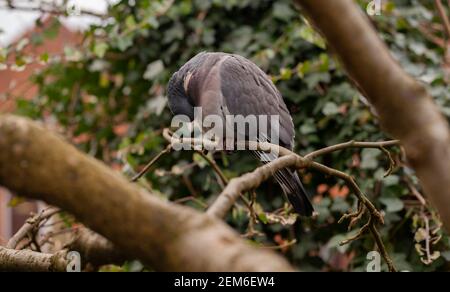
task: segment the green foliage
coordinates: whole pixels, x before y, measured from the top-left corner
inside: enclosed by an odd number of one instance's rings
[[[162,130],[170,125],[171,115],[167,107],[165,88],[170,75],[191,57],[202,51],[221,51],[240,54],[251,59],[270,75],[282,93],[293,116],[297,132],[296,149],[301,155],[326,146],[351,140],[374,141],[389,139],[380,129],[377,119],[363,97],[348,80],[338,61],[327,51],[325,42],[288,0],[234,1],[213,0],[160,1],[122,1],[110,8],[111,18],[106,25],[93,26],[85,34],[85,39],[81,48],[65,50],[65,61],[54,62],[34,79],[39,86],[39,95],[31,101],[19,100],[18,105],[20,113],[50,121],[54,118],[79,148],[103,160],[114,168],[130,176],[166,146],[160,135]],[[279,245],[296,239],[296,243],[280,250],[302,270],[365,270],[367,253],[375,248],[370,234],[347,246],[339,247],[339,242],[355,233],[337,222],[342,214],[356,208],[356,200],[337,180],[314,173],[304,173],[303,180],[320,215],[315,219],[303,219],[292,225],[279,187],[270,181],[258,190],[256,209],[259,223],[248,231],[249,216],[245,207],[237,207],[227,218],[228,222],[241,233],[252,231],[249,240],[258,244]],[[382,177],[389,163],[380,150],[365,149],[338,152],[318,159],[323,163],[352,174],[368,197],[384,212],[386,224],[380,229],[384,240],[397,265],[410,270],[443,270],[449,258],[449,240],[445,236],[432,247],[442,255],[428,267],[421,262],[422,254],[416,244],[423,241],[416,233],[423,233],[423,216],[430,213],[427,208],[419,207],[409,185],[414,186],[417,181],[411,169],[399,166],[389,177]],[[425,39],[418,29],[421,24],[439,23],[431,1],[399,1],[386,1],[382,14],[372,19],[380,34],[405,69],[428,85],[437,102],[446,115],[450,115],[450,93],[441,67],[443,50]],[[200,157],[189,151],[165,156],[140,183],[165,199],[176,201],[193,195],[196,199],[182,200],[184,204],[203,210],[220,190],[215,174]],[[250,156],[239,154],[216,156],[218,164],[229,179],[253,168],[257,165]],[[54,29],[53,25],[43,33],[45,38],[53,37]],[[439,225],[438,218],[430,215],[435,227]],[[4,50],[0,50],[0,64],[5,58]],[[396,161],[401,161],[401,153],[394,153]],[[47,62],[50,57],[43,55],[41,60]],[[368,1],[358,1],[364,8]]]

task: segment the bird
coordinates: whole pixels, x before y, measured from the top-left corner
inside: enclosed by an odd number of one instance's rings
[[[271,116],[275,115],[279,117],[278,133],[278,141],[273,141],[265,135],[266,141],[283,147],[292,150],[294,145],[295,132],[292,118],[284,101],[281,94],[267,74],[254,63],[241,55],[218,52],[201,52],[193,57],[176,71],[171,77],[167,87],[168,105],[173,115],[183,115],[188,117],[190,121],[194,120],[194,108],[202,108],[202,115],[241,115],[245,117],[251,115],[257,116],[262,115]],[[312,216],[314,209],[296,171],[285,167],[274,174],[274,178],[280,186],[285,196],[297,214],[307,217]],[[260,151],[253,151],[254,155],[264,163],[277,158]],[[268,129],[274,126],[269,122]]]

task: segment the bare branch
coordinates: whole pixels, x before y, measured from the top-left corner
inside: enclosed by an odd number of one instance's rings
[[[257,168],[253,171],[232,179],[213,204],[209,208],[206,213],[217,218],[224,218],[233,205],[239,197],[241,193],[257,188],[265,181],[274,175],[275,172],[284,168],[295,166],[297,163],[297,156],[294,154],[282,157]],[[303,168],[307,166],[303,159],[303,165],[299,165],[298,168]]]
[[[450,22],[444,7],[443,8],[442,1],[440,0],[435,0],[435,4],[439,13],[441,19],[446,33],[447,39],[450,39]]]
[[[111,243],[101,236],[85,228],[80,228],[74,233],[72,242],[66,248],[59,252],[54,254],[48,254],[35,252],[28,250],[16,250],[0,247],[0,271],[41,272],[65,272],[68,263],[67,256],[68,251],[76,251],[80,253],[81,257],[81,263],[84,268],[88,264],[94,267],[99,267],[106,264],[115,264],[120,265],[124,263],[128,258]]]
[[[362,89],[372,105],[376,108],[382,127],[388,131],[393,137],[400,140],[408,157],[408,161],[416,172],[426,193],[439,212],[445,226],[450,230],[450,135],[448,123],[427,91],[425,87],[405,72],[392,57],[387,47],[380,39],[367,17],[352,0],[297,0],[327,40],[341,60],[349,75]]]
[[[223,186],[227,185],[229,181],[223,173],[217,164],[214,159],[211,158],[202,151],[198,150],[200,151],[194,151],[203,157],[213,169],[216,173],[220,179],[221,182]]]
[[[375,227],[379,223],[383,224],[384,220],[381,214],[362,192],[352,177],[342,172],[300,156],[287,149],[277,145],[268,143],[249,142],[247,141],[244,146],[254,149],[279,153],[281,157],[259,167],[253,171],[232,179],[206,212],[213,217],[224,218],[241,194],[247,191],[255,189],[260,186],[262,182],[273,176],[275,172],[282,169],[291,167],[299,170],[305,168],[313,169],[328,175],[343,179],[357,197],[360,203],[359,210],[355,213],[342,216],[344,219],[351,218],[350,227],[362,218],[366,210],[369,212],[369,221],[363,226],[355,237],[347,240],[342,244],[346,244],[359,238],[365,232],[370,230],[380,251],[385,259],[390,271],[396,271],[393,263],[385,248],[380,235]],[[386,146],[397,145],[398,141],[390,141],[381,143],[359,142],[355,144],[351,142],[340,144],[335,148],[329,147],[324,151],[317,151],[315,156],[354,146],[361,147],[365,145],[378,148]],[[164,135],[167,140],[171,142],[171,145],[183,144],[194,145],[194,143],[203,143],[208,144],[213,142],[206,139],[192,139],[186,138],[179,141],[170,134],[168,130],[164,130]]]
[[[2,1],[4,2],[8,2],[0,6],[0,9],[2,9],[29,12],[38,12],[44,14],[48,14],[58,16],[73,16],[68,14],[68,9],[64,7],[60,7],[55,4],[45,3],[36,3],[35,2],[36,6],[31,5],[28,3],[20,5],[16,5],[13,1]],[[79,15],[85,15],[99,18],[104,19],[108,17],[108,15],[104,14],[97,13],[92,11],[82,9],[78,11]]]
[[[361,142],[351,141],[344,143],[338,144],[321,149],[310,153],[304,156],[306,160],[307,159],[313,159],[317,157],[337,151],[349,148],[374,148],[381,149],[384,147],[394,146],[398,146],[401,142],[397,140],[391,140],[393,141],[371,142]]]
[[[170,152],[172,148],[169,146],[168,146],[163,150],[146,165],[140,172],[131,179],[131,182],[135,182],[138,180],[148,172],[152,166],[156,163],[166,154],[170,153]]]
[[[56,214],[60,212],[60,210],[55,208],[48,208],[43,210],[38,214],[28,219],[26,222],[8,242],[6,247],[10,249],[15,249],[19,242],[23,239],[30,233],[36,231],[42,221],[50,218]]]

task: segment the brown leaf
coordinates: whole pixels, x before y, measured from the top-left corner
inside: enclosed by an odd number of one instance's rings
[[[327,191],[329,187],[329,186],[325,184],[321,184],[317,186],[317,194],[321,195]]]
[[[72,138],[72,142],[75,144],[82,144],[90,141],[92,137],[91,136],[91,135],[87,133],[83,133],[78,136]]]
[[[113,130],[114,134],[120,137],[121,137],[125,136],[128,131],[128,130],[130,126],[128,123],[122,123],[124,124],[120,124],[113,127]]]
[[[334,185],[329,191],[330,197],[334,199],[337,198],[345,198],[348,196],[349,192],[349,190],[347,186],[340,187],[339,185]]]

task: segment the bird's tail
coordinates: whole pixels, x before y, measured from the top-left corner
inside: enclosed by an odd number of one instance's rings
[[[286,168],[276,172],[274,176],[276,180],[281,187],[284,193],[288,200],[292,205],[296,213],[302,216],[312,216],[314,211],[313,207],[303,186],[296,172]],[[267,153],[260,152],[256,152],[256,154],[260,160],[266,163],[273,159],[267,158]]]
[[[303,186],[296,172],[290,170],[286,168],[276,172],[275,174],[275,178],[283,190],[284,193],[296,212],[302,216],[312,216],[314,211],[313,207]]]

